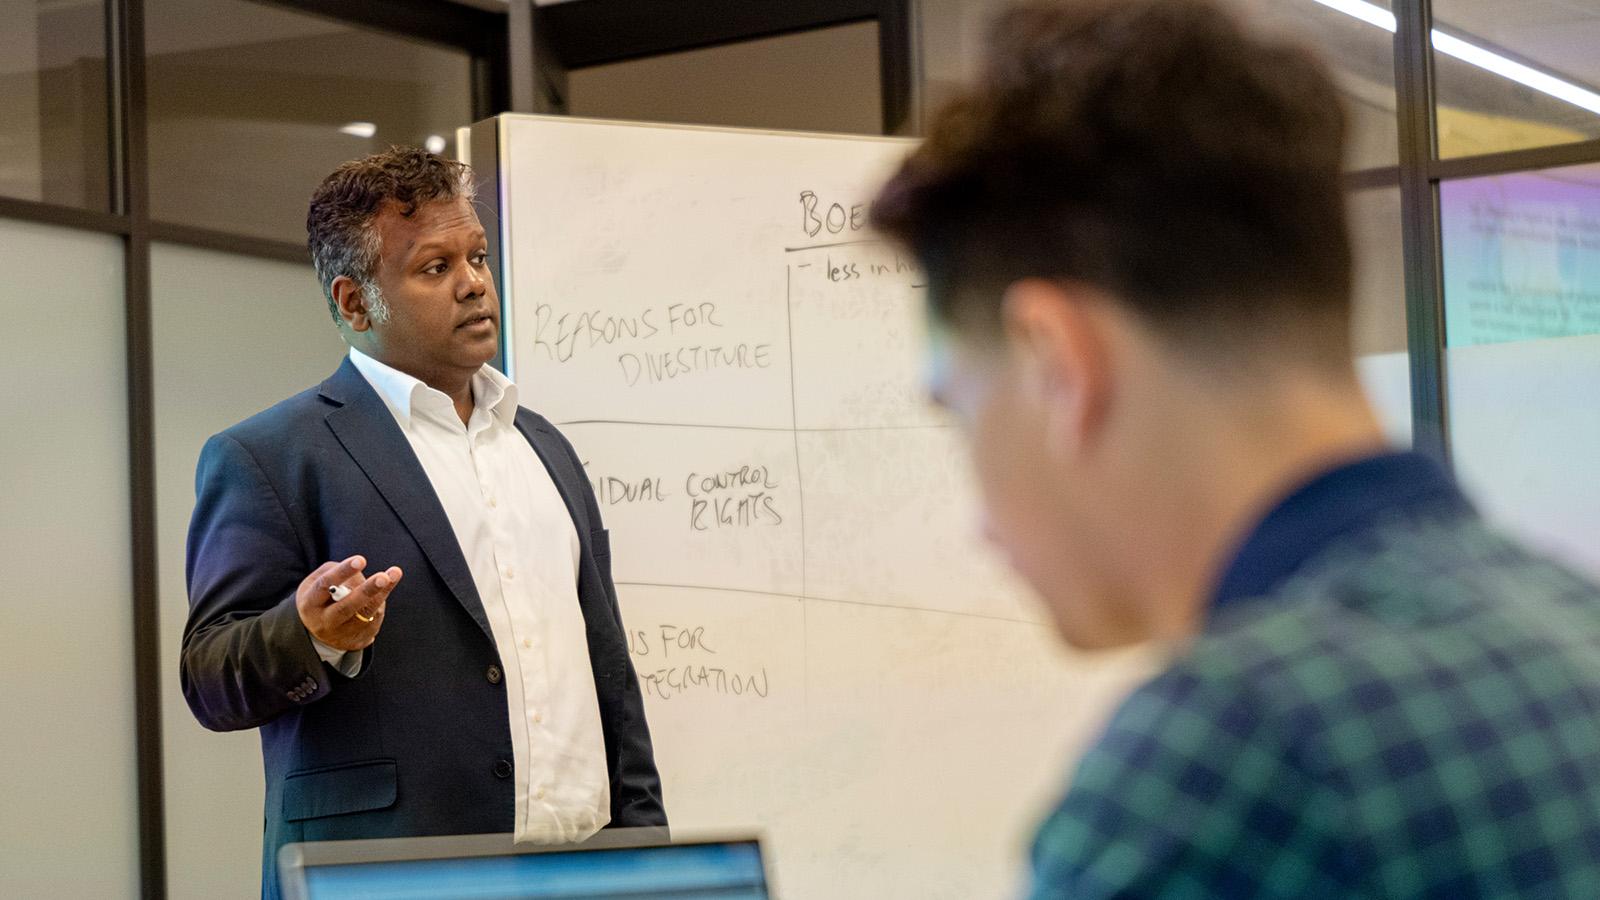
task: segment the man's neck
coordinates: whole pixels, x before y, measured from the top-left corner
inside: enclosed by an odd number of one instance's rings
[[[474,408],[474,399],[472,391],[472,380],[476,372],[447,372],[425,371],[402,360],[387,358],[376,348],[370,345],[362,346],[352,342],[352,346],[363,354],[388,367],[417,379],[427,386],[444,394],[450,398],[458,416],[465,425],[469,422]]]
[[[1336,466],[1383,451],[1386,445],[1378,423],[1353,378],[1349,383],[1289,376],[1263,389],[1243,388],[1233,391],[1184,391],[1167,409],[1171,428],[1153,437],[1147,454],[1160,460],[1148,470],[1159,483],[1162,510],[1135,527],[1141,538],[1130,542],[1122,570],[1131,574],[1134,594],[1144,600],[1158,636],[1179,640],[1201,628],[1218,581],[1247,534],[1297,486]]]
[[[431,388],[444,394],[450,398],[457,414],[464,425],[469,423],[474,407],[471,374],[464,378],[454,377],[442,377],[435,373],[430,373],[428,377],[415,373],[408,373],[416,377]]]
[[[470,381],[457,393],[450,393],[456,412],[464,425],[469,423],[474,407]]]

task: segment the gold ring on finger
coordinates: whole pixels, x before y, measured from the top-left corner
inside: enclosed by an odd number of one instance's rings
[[[371,616],[363,614],[361,610],[354,613],[354,614],[357,619],[365,623],[370,623],[375,621],[375,615]]]

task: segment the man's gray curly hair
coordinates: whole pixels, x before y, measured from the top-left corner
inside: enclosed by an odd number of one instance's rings
[[[411,217],[422,204],[436,200],[475,199],[475,185],[470,167],[418,148],[395,146],[384,152],[342,164],[320,184],[311,198],[307,219],[308,247],[334,322],[344,324],[332,294],[331,283],[342,274],[360,284],[370,317],[380,323],[388,320],[389,310],[375,279],[382,248],[373,220],[386,203],[396,203],[402,216]]]

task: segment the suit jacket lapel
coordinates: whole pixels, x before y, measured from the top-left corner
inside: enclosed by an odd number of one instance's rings
[[[493,644],[493,636],[468,565],[447,516],[427,476],[387,406],[347,357],[339,369],[320,387],[323,396],[341,405],[325,417],[330,429],[406,527],[456,599]]]
[[[578,591],[578,603],[585,622],[589,653],[602,713],[608,729],[613,725],[612,711],[619,713],[616,674],[627,669],[627,648],[620,632],[622,626],[595,556],[593,527],[584,501],[585,475],[567,452],[560,437],[535,416],[519,408],[515,423],[541,459],[563,499],[579,536],[581,552]],[[608,737],[608,764],[614,776],[617,770],[617,744]]]
[[[532,415],[519,408],[515,420],[516,427],[531,444],[550,475],[568,509],[570,517],[579,533],[580,542],[586,553],[590,548],[590,524],[580,497],[576,495],[578,484],[576,480],[585,476],[576,471],[554,437],[536,421]]]

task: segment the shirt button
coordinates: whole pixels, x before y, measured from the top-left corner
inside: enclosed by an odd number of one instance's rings
[[[504,573],[505,577],[509,580],[514,578],[514,568],[509,566],[505,568]]]
[[[497,499],[492,494],[488,499],[488,505],[492,508],[497,507]]]
[[[534,722],[537,724],[542,724],[543,720],[542,713],[535,713],[534,718]]]
[[[491,664],[487,669],[485,675],[488,682],[492,684],[499,684],[502,679],[502,673],[499,667]]]
[[[494,775],[498,778],[504,779],[510,777],[513,773],[513,766],[511,762],[504,759],[500,759],[495,762],[492,770]]]
[[[528,638],[524,638],[522,643],[525,648],[531,649],[533,645],[532,641]]]
[[[546,792],[544,788],[539,788],[535,794],[536,799],[540,800],[544,800],[546,796]]]

